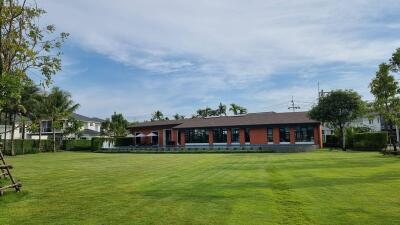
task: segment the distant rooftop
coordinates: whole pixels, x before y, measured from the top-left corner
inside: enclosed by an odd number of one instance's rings
[[[72,116],[76,119],[79,120],[86,122],[98,122],[100,123],[105,121],[105,120],[95,117],[88,117],[75,113],[74,112]]]
[[[262,112],[258,113],[250,113],[241,115],[231,116],[205,117],[207,118],[195,118],[176,120],[163,120],[159,121],[145,122],[134,124],[128,127],[134,128],[145,127],[168,126],[175,125],[174,129],[175,128],[194,128],[217,127],[249,126],[266,125],[291,124],[302,124],[319,123],[319,121],[312,120],[307,117],[307,112],[286,112],[282,113],[270,112]]]

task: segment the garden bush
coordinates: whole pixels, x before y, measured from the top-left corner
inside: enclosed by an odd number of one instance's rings
[[[328,147],[340,147],[340,138],[338,136],[334,135],[327,135],[326,137],[326,141],[325,146]]]
[[[92,151],[97,151],[102,149],[104,141],[105,142],[109,142],[114,143],[114,139],[112,138],[95,137],[93,139],[92,137],[91,143],[91,147]]]
[[[116,137],[115,140],[114,145],[117,147],[130,146],[134,145],[134,143],[133,138],[125,137]]]
[[[386,147],[388,142],[388,136],[387,132],[367,132],[369,133],[364,133],[354,134],[353,137],[353,149],[358,150],[359,150],[380,151]]]
[[[66,140],[65,143],[65,150],[68,151],[91,151],[92,147],[92,141],[90,140]]]
[[[25,140],[18,139],[14,140],[14,147],[16,155],[28,154],[32,154],[40,152],[39,151],[39,140],[31,140],[33,139]],[[42,152],[49,152],[53,151],[53,144],[52,146],[53,141],[51,140],[42,140],[41,142],[42,148]],[[6,151],[4,151],[4,154],[9,155],[11,155],[11,147],[12,143],[11,140],[7,140],[6,145]],[[61,147],[57,141],[56,148],[57,150],[61,149]]]

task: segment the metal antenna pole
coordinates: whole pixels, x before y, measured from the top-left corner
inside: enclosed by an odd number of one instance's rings
[[[300,107],[299,106],[295,106],[295,103],[292,95],[291,105],[293,106],[287,108],[290,110],[291,108],[293,111],[294,113],[296,109],[300,109]]]

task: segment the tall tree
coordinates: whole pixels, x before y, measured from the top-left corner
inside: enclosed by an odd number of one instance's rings
[[[231,112],[235,115],[238,115],[239,109],[240,106],[237,105],[233,103],[231,104],[230,105],[229,111],[233,111]]]
[[[226,109],[227,111],[227,106],[221,102],[218,107],[217,111],[219,116],[223,115],[226,116],[227,114]]]
[[[20,108],[21,93],[23,88],[22,80],[21,77],[12,75],[8,73],[6,75],[4,72],[3,76],[0,76],[0,113],[3,114],[4,126],[4,140],[3,147],[5,151],[7,146],[6,144],[7,134],[11,131],[6,127],[11,126],[12,128],[12,132],[15,127],[15,114]],[[13,131],[11,134],[12,143],[13,141]],[[13,143],[11,152],[13,155],[13,147]]]
[[[183,115],[181,115],[177,113],[173,116],[175,120],[181,120],[185,118],[185,116]]]
[[[44,84],[50,84],[52,75],[61,69],[61,48],[63,43],[69,35],[68,33],[62,33],[56,35],[56,30],[54,25],[49,25],[41,26],[38,19],[47,12],[37,6],[36,2],[23,0],[0,0],[0,77],[5,73],[11,73],[28,78],[28,70],[40,71],[44,79]]]
[[[71,116],[67,119],[67,120],[65,124],[66,125],[64,129],[63,135],[73,135],[75,139],[79,138],[82,134],[82,129],[84,125],[84,122],[75,118]]]
[[[400,125],[400,101],[399,94],[400,92],[399,85],[394,76],[390,74],[391,69],[397,70],[397,66],[394,61],[392,65],[383,63],[379,65],[379,69],[376,73],[376,75],[372,80],[370,84],[370,91],[375,97],[373,105],[374,110],[380,113],[380,115],[384,118],[385,122],[385,130],[389,131],[389,136],[391,141],[394,145],[394,149],[396,152],[396,135],[390,132],[392,125]]]
[[[118,114],[114,112],[114,113],[111,117],[110,129],[113,135],[116,136],[126,136],[127,132],[128,121],[126,120],[122,114]]]
[[[105,121],[101,123],[101,135],[106,136],[112,136],[111,125],[111,120],[108,118],[107,117]]]
[[[52,123],[53,141],[53,152],[57,151],[56,150],[56,128],[62,128],[62,125],[65,119],[71,116],[71,114],[75,112],[79,106],[79,104],[76,104],[72,101],[70,93],[62,90],[57,87],[53,87],[51,91],[47,97],[45,101],[46,109],[46,116],[50,119]]]
[[[307,115],[312,119],[317,120],[323,123],[327,123],[331,127],[339,130],[342,143],[342,149],[346,150],[345,134],[345,130],[349,123],[353,121],[357,118],[361,116],[365,111],[365,103],[361,99],[361,97],[358,93],[351,90],[336,90],[323,97],[321,97],[317,105],[314,105]]]
[[[152,119],[151,119],[152,121],[163,120],[165,119],[163,113],[159,110],[155,111],[152,115]]]

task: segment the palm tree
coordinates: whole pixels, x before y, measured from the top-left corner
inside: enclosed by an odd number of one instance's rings
[[[227,108],[226,105],[222,104],[222,102],[220,102],[220,103],[217,110],[219,116],[224,115],[224,116],[228,115],[226,113]]]
[[[46,117],[47,110],[46,105],[47,93],[43,92],[40,92],[33,100],[29,110],[28,109],[29,115],[29,117],[32,122],[31,127],[31,131],[38,131],[39,135],[38,143],[38,147],[39,153],[42,149],[41,147],[42,141],[42,120],[47,118]],[[35,124],[36,125],[38,126],[36,128]]]
[[[24,88],[21,95],[21,104],[25,109],[25,113],[21,114],[21,124],[20,124],[22,131],[22,151],[24,155],[24,143],[26,131],[26,125],[28,121],[28,120],[35,121],[36,121],[35,115],[36,111],[35,109],[41,104],[41,99],[43,95],[41,95],[40,88],[32,83],[28,83]]]
[[[159,120],[164,120],[164,116],[162,112],[159,110],[155,111],[152,115],[152,119],[150,120],[154,121]]]
[[[230,104],[229,112],[230,111],[232,111],[234,115],[238,115],[240,106],[234,103]]]
[[[64,91],[57,87],[54,87],[49,94],[45,100],[46,110],[46,116],[50,119],[52,123],[53,141],[53,152],[57,151],[56,150],[56,144],[55,139],[56,141],[55,133],[56,127],[61,126],[62,120],[68,118],[72,113],[76,111],[80,104],[75,104],[71,99],[71,93]]]
[[[174,119],[176,120],[180,120],[185,118],[185,116],[183,115],[181,115],[177,113],[174,115]]]
[[[240,107],[239,110],[239,114],[247,114],[247,109],[243,107]]]

